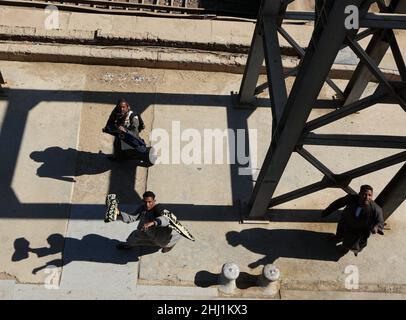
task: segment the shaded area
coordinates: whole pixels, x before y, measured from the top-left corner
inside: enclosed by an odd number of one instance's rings
[[[37,170],[37,176],[50,178],[70,182],[76,182],[73,176],[92,175],[103,173],[111,169],[113,163],[106,158],[107,155],[100,152],[96,153],[81,151],[71,148],[64,149],[60,147],[50,147],[42,151],[35,151],[30,154],[31,159],[42,164]],[[76,158],[77,162],[76,168],[61,165],[61,163],[75,161]]]
[[[69,248],[69,254],[64,254],[62,259],[55,259],[48,262],[44,265],[34,268],[32,272],[34,274],[50,266],[61,267],[75,261],[84,261],[101,263],[120,264],[126,264],[129,262],[137,262],[141,256],[151,254],[158,251],[160,247],[139,247],[129,250],[117,250],[116,246],[120,241],[108,238],[95,234],[89,234],[80,239],[65,237],[60,234],[52,234],[47,239],[49,247],[31,248],[29,241],[24,238],[15,239],[14,246],[15,251],[11,259],[14,263],[28,258],[28,253],[34,253],[39,258],[61,253],[64,247]]]
[[[328,236],[331,233],[317,232],[304,230],[284,229],[278,229],[270,230],[259,228],[253,228],[240,231],[231,231],[226,234],[227,242],[234,247],[241,245],[251,252],[262,255],[263,257],[249,264],[249,268],[255,268],[262,265],[273,263],[279,258],[289,258],[309,260],[334,261],[338,261],[342,255],[337,249],[334,243],[328,242]]]
[[[6,205],[0,213],[0,218],[48,218],[65,219],[69,217],[71,205],[67,203],[21,203],[17,198],[11,186],[29,112],[43,101],[64,102],[105,103],[110,101],[112,108],[119,97],[128,97],[129,104],[135,107],[136,112],[141,113],[151,104],[168,105],[176,105],[220,107],[227,108],[228,129],[247,129],[247,117],[253,112],[234,109],[231,95],[189,94],[155,93],[111,92],[105,91],[95,92],[76,90],[67,91],[57,90],[39,90],[17,89],[10,88],[8,97],[0,99],[7,99],[8,103],[0,133],[0,149],[3,155],[0,160],[0,195]],[[88,174],[96,174],[111,170],[109,185],[109,192],[119,194],[122,204],[132,204],[142,199],[135,191],[134,180],[127,178],[136,176],[136,166],[130,161],[115,163],[110,163],[104,160],[104,155],[72,149],[63,149],[58,146],[53,146],[42,151],[38,150],[31,153],[32,160],[45,163],[37,171],[40,177],[52,178],[68,182],[75,182],[73,177]],[[184,204],[171,205],[174,211],[181,219],[192,220],[239,220],[239,207],[237,201],[241,196],[249,195],[252,188],[252,177],[238,174],[239,165],[230,165],[233,200],[234,206],[219,206]],[[61,160],[75,162],[75,170],[62,167],[61,163],[57,163],[57,156]],[[269,99],[257,99],[265,106],[269,106]],[[245,150],[249,150],[248,140],[245,142]],[[88,218],[93,219],[93,215],[88,214],[84,219]]]
[[[266,215],[267,219],[268,217],[271,222],[304,222],[331,223],[338,222],[342,211],[337,211],[327,217],[321,217],[322,210],[304,209],[271,209]]]
[[[75,182],[74,176],[90,175],[94,175],[120,168],[124,171],[129,171],[125,169],[133,168],[137,166],[150,166],[137,160],[113,161],[108,160],[107,155],[100,151],[96,153],[81,151],[71,148],[64,149],[56,146],[54,147],[49,147],[42,151],[35,151],[30,154],[31,159],[42,164],[37,170],[37,176],[51,178],[64,181]],[[76,168],[61,165],[61,163],[70,162],[74,162],[76,158]]]
[[[228,128],[234,129],[235,135],[235,143],[229,136],[229,153],[233,155],[233,149],[236,157],[236,164],[230,164],[230,171],[233,205],[248,200],[253,191],[253,184],[252,169],[257,169],[256,167],[252,168],[253,165],[261,165],[259,164],[253,164],[252,161],[249,139],[248,125],[247,120],[256,109],[247,110],[241,109],[242,110],[233,109],[231,104],[227,110],[227,120]],[[244,133],[244,141],[241,141],[238,136],[238,130],[242,129]],[[248,162],[243,165],[239,163],[244,161]]]

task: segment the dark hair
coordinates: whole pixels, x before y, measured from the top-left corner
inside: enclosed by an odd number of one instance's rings
[[[373,190],[372,186],[368,185],[363,185],[360,187],[360,191],[364,191],[369,190],[373,192]]]
[[[121,103],[125,103],[128,107],[129,109],[130,107],[130,106],[128,102],[124,98],[120,98],[120,100],[119,98],[116,104],[116,108],[118,109],[118,107],[119,107]]]
[[[155,194],[151,191],[147,191],[143,194],[143,198],[152,197],[154,200],[155,198]]]

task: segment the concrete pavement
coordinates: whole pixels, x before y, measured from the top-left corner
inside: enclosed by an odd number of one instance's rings
[[[0,212],[0,299],[117,299],[166,299],[269,298],[296,299],[404,299],[406,292],[406,260],[404,203],[388,221],[390,228],[383,237],[372,236],[367,247],[357,258],[350,254],[340,258],[326,239],[326,235],[335,231],[337,216],[322,221],[317,212],[344,193],[335,189],[324,190],[276,207],[270,214],[271,223],[240,224],[241,210],[253,187],[270,142],[272,119],[268,100],[255,110],[235,109],[230,93],[239,89],[247,52],[254,25],[249,22],[227,22],[196,20],[165,20],[153,18],[91,15],[61,12],[59,30],[44,30],[42,10],[28,11],[22,8],[0,7],[0,59],[25,61],[0,61],[0,69],[8,86],[5,97],[0,97],[0,195],[4,202]],[[196,243],[183,238],[173,250],[165,254],[144,249],[122,252],[115,249],[116,242],[125,240],[135,226],[118,223],[103,223],[105,194],[114,192],[120,196],[122,209],[132,211],[145,190],[154,190],[158,200],[172,210],[196,238]],[[143,168],[131,162],[117,163],[108,161],[105,156],[112,152],[112,137],[100,132],[119,97],[125,97],[145,121],[146,129],[141,135],[150,143],[160,143],[168,149],[170,163]],[[399,106],[380,104],[317,130],[318,133],[340,133],[392,135],[406,136],[405,113]],[[339,173],[398,152],[394,150],[308,146],[309,150],[333,171]],[[320,180],[323,175],[294,153],[276,191],[278,195]],[[255,281],[266,263],[274,263],[281,271],[280,291],[277,296],[267,297]],[[218,276],[223,263],[234,261],[241,271],[235,294],[225,297],[217,289]],[[355,189],[365,182],[373,185],[377,195],[402,165],[397,165],[354,180],[350,185]],[[339,56],[332,75],[339,87],[344,88],[346,79],[354,67],[353,57],[344,52]],[[308,26],[284,25],[304,48],[310,36]],[[218,148],[224,160],[220,163],[215,163],[216,141],[204,136],[207,129],[222,133]],[[381,65],[387,77],[398,78],[390,51]],[[345,287],[349,267],[358,272],[359,288],[351,291]],[[319,98],[330,99],[335,93],[325,85]],[[289,69],[297,65],[298,59],[286,57],[283,65]],[[166,132],[168,140],[152,139],[152,132]],[[176,149],[191,163],[177,163]],[[242,161],[230,162],[225,161],[235,151]],[[116,45],[123,41],[131,44],[125,47],[104,46],[106,41]],[[328,112],[320,109],[312,112],[310,119]],[[72,62],[107,65],[86,65],[37,61]],[[402,32],[398,37],[402,49],[406,43]],[[289,91],[295,78],[289,77],[286,81]],[[373,93],[377,84],[370,84],[367,93]],[[196,150],[189,142],[201,139]],[[251,166],[246,166],[249,145]],[[209,140],[214,144],[204,149]],[[129,67],[113,66],[109,64],[121,64]],[[259,98],[268,98],[265,91]],[[40,42],[32,44],[21,39]],[[259,82],[266,82],[262,74]]]
[[[184,295],[205,298],[221,297],[216,284],[222,263],[233,261],[240,267],[242,277],[235,295],[229,297],[266,298],[255,282],[265,263],[275,263],[281,271],[281,298],[317,298],[316,291],[328,292],[329,297],[346,298],[353,295],[345,289],[346,267],[354,264],[359,269],[360,289],[355,295],[374,299],[384,293],[391,297],[402,298],[406,290],[403,270],[405,265],[404,204],[388,221],[391,228],[384,237],[374,236],[365,250],[357,258],[350,254],[339,259],[324,237],[335,230],[334,218],[324,221],[306,211],[321,209],[341,194],[339,190],[326,190],[281,206],[273,213],[270,224],[240,224],[240,202],[245,200],[252,187],[269,143],[271,116],[269,108],[262,107],[252,111],[233,109],[230,91],[238,90],[241,76],[233,74],[134,68],[104,67],[42,63],[0,62],[0,68],[10,87],[2,103],[1,145],[8,150],[8,157],[2,159],[2,180],[2,192],[6,200],[0,219],[3,248],[0,253],[2,281],[2,297],[27,298],[114,298],[117,292],[127,292],[129,298],[183,297],[182,290],[193,290]],[[160,164],[149,168],[133,167],[131,163],[115,164],[105,159],[105,155],[111,152],[111,137],[100,132],[117,98],[122,96],[127,97],[132,105],[142,114],[147,126],[144,136],[149,141],[152,129],[167,129],[172,149],[174,121],[179,123],[181,131],[192,128],[203,135],[204,129],[256,129],[257,161],[249,175],[238,175],[241,164]],[[104,197],[109,192],[117,192],[123,200],[123,208],[130,211],[146,188],[155,191],[159,202],[167,204],[195,236],[196,243],[183,238],[170,253],[141,251],[117,252],[115,246],[118,240],[124,240],[135,226],[118,223],[103,223]],[[326,133],[339,131],[405,135],[403,110],[394,106],[377,105],[373,108],[374,112],[362,111],[320,131]],[[345,148],[313,147],[312,151],[337,173],[380,158],[391,152]],[[321,178],[312,167],[296,156],[293,156],[277,190],[278,195]],[[357,189],[361,183],[372,183],[377,194],[399,167],[398,165],[353,181],[352,187]],[[43,284],[52,284],[52,275],[58,276],[59,290],[46,290]],[[231,145],[224,143],[221,149],[226,160]],[[321,95],[328,97],[332,92],[326,87]],[[316,110],[312,118],[327,111]],[[172,290],[160,292],[161,285]],[[223,141],[231,142],[229,133]],[[189,140],[181,142],[182,149]]]

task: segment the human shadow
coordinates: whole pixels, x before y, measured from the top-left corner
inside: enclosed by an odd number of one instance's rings
[[[100,151],[96,153],[85,151],[81,151],[71,148],[64,149],[55,145],[42,151],[35,151],[30,154],[31,159],[42,164],[37,170],[37,175],[40,177],[45,177],[70,182],[76,182],[73,177],[85,175],[94,175],[106,172],[118,165],[123,166],[123,163],[119,161],[115,162],[110,161],[105,154]],[[140,161],[129,159],[132,166],[149,166],[149,164],[144,164]],[[71,163],[76,161],[76,166],[64,166],[63,163]]]
[[[24,238],[15,239],[14,246],[15,251],[12,256],[12,261],[15,262],[27,259],[29,253],[34,253],[39,258],[64,252],[62,258],[53,260],[48,262],[44,265],[34,268],[32,272],[34,274],[50,266],[63,267],[74,261],[81,261],[116,264],[126,264],[130,262],[137,262],[141,256],[151,254],[158,251],[160,247],[136,247],[130,250],[117,250],[116,246],[120,241],[108,238],[95,234],[89,234],[80,239],[69,237],[65,237],[60,234],[52,234],[47,239],[49,246],[37,248],[31,248],[29,241]]]
[[[259,266],[274,263],[277,259],[282,257],[309,260],[338,261],[342,256],[334,243],[328,241],[328,236],[331,233],[317,232],[304,230],[282,229],[277,229],[271,230],[259,228],[246,229],[239,232],[235,231],[231,231],[226,234],[227,242],[234,247],[241,245],[250,251],[264,256],[262,258],[247,265],[251,268],[255,268]]]

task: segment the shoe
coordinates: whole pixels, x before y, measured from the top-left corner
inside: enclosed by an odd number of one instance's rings
[[[116,248],[119,250],[129,250],[133,248],[125,243],[120,243],[116,245]]]
[[[120,212],[118,208],[118,206],[119,202],[116,194],[108,194],[105,201],[106,205],[106,210],[104,222],[106,223],[114,221],[116,221],[118,216]]]
[[[342,245],[338,246],[337,248],[340,254],[344,255],[348,253],[349,251],[350,250]]]
[[[164,253],[166,253],[170,251],[171,249],[172,251],[173,246],[171,247],[166,247],[162,248],[161,252]]]

